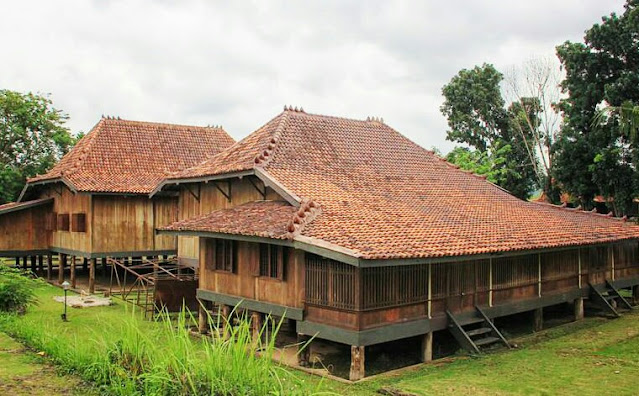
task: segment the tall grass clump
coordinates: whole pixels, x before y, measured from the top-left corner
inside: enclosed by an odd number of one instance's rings
[[[36,279],[29,277],[29,273],[18,269],[0,265],[0,312],[11,312],[21,314],[25,312],[29,304],[35,302],[35,294],[34,289],[40,282]]]
[[[190,329],[196,322],[192,314],[186,310],[175,318],[163,312],[155,323],[145,322],[136,311],[129,311],[117,320],[99,324],[83,337],[71,337],[67,334],[60,334],[60,325],[56,323],[50,328],[42,325],[34,318],[27,319],[9,315],[0,316],[0,329],[21,340],[33,348],[44,352],[65,371],[77,374],[101,388],[105,393],[119,395],[258,395],[309,394],[318,392],[296,376],[286,370],[271,358],[275,349],[273,333],[267,342],[255,341],[251,333],[251,322],[244,316],[235,321],[224,323],[224,334],[220,331],[223,320],[209,317],[211,337],[194,337]],[[265,334],[274,322],[268,319],[260,331]],[[279,323],[275,323],[274,334],[279,329]]]

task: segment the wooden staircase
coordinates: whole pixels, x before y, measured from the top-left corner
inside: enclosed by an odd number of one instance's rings
[[[619,308],[622,307],[629,310],[633,309],[632,305],[628,302],[610,282],[606,280],[604,291],[599,291],[596,287],[589,283],[591,293],[590,297],[592,301],[613,317],[620,317]]]
[[[449,329],[461,347],[474,354],[480,354],[484,348],[488,347],[497,343],[501,343],[510,348],[509,344],[507,341],[481,309],[481,308],[475,305],[475,310],[470,317],[466,314],[456,316],[447,309],[446,313],[449,319]]]

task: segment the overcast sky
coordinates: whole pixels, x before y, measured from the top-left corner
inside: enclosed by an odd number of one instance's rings
[[[487,61],[503,71],[532,57],[554,56],[554,47],[566,40],[582,41],[584,31],[612,11],[622,12],[624,0],[566,0],[490,1],[434,0],[417,2],[391,1],[242,1],[224,2],[202,1],[73,1],[3,1],[0,5],[0,89],[49,93],[56,106],[69,114],[71,131],[88,131],[103,113],[129,119],[201,125],[220,124],[236,139],[241,139],[280,112],[285,104],[303,107],[308,112],[362,119],[375,115],[426,148],[436,146],[447,152],[453,145],[445,140],[446,122],[439,109],[442,102],[441,89],[458,71]]]

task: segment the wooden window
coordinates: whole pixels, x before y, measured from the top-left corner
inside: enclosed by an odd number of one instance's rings
[[[57,221],[57,213],[53,212],[51,212],[46,214],[45,221],[45,230],[48,231],[56,231]]]
[[[212,254],[213,269],[220,271],[224,271],[234,273],[236,272],[237,250],[236,242],[231,240],[220,239],[216,239],[210,243],[213,245]]]
[[[57,230],[62,231],[69,231],[70,222],[69,221],[69,215],[68,213],[64,213],[62,214],[58,214],[57,217]]]
[[[76,213],[72,215],[72,231],[77,232],[86,232],[86,214],[84,213]]]
[[[286,250],[283,246],[267,244],[260,244],[259,269],[259,276],[269,277],[271,278],[283,280],[284,276],[284,263],[286,260]]]
[[[305,292],[305,302],[311,304],[349,310],[355,310],[359,309],[359,305],[357,295],[360,289],[357,280],[358,273],[356,267],[343,263],[312,254],[306,253]]]

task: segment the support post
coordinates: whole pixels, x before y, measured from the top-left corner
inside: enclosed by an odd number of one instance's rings
[[[83,260],[82,267],[83,273],[85,273],[86,274],[88,270],[88,258],[84,257]]]
[[[311,352],[310,337],[302,334],[297,333],[297,345],[298,351],[297,355],[298,359],[298,365],[301,367],[310,367],[310,360]]]
[[[61,284],[64,282],[64,268],[66,264],[67,258],[66,254],[61,253],[59,254],[58,273],[58,283]]]
[[[256,345],[260,345],[260,333],[262,329],[263,325],[263,315],[259,312],[251,312],[251,325],[252,337],[253,341]]]
[[[210,303],[207,301],[200,301],[200,304],[198,308],[198,330],[200,334],[207,334],[209,329],[208,318],[207,310]]]
[[[543,328],[543,308],[538,308],[533,311],[533,331],[537,332],[542,330]]]
[[[575,321],[583,320],[584,316],[584,299],[581,297],[574,300],[574,311]]]
[[[351,346],[351,361],[349,377],[350,381],[356,381],[361,379],[365,377],[365,346]]]
[[[44,271],[43,255],[38,255],[37,257],[38,265],[38,270],[41,275]]]
[[[102,257],[104,258],[101,258],[102,268],[102,273],[103,277],[107,277],[108,274],[107,269],[107,261],[106,257]]]
[[[36,256],[32,256],[34,255],[30,256],[31,271],[34,273],[36,272]]]
[[[634,304],[639,304],[639,285],[636,285],[632,287],[632,291],[633,299]]]
[[[18,268],[20,267],[20,257],[15,257],[15,267]]]
[[[421,351],[421,361],[425,363],[427,362],[431,362],[433,358],[433,332],[428,332],[422,336],[421,348],[420,353]]]
[[[95,292],[95,275],[96,265],[97,259],[93,258],[91,260],[90,258],[89,271],[89,293],[92,294]]]
[[[53,255],[50,253],[48,253],[47,256],[47,279],[49,282],[52,278],[53,264]]]
[[[71,256],[71,262],[69,266],[69,272],[70,272],[69,276],[71,279],[71,286],[74,290],[76,286],[75,271],[75,266],[76,258],[75,256]]]
[[[218,326],[221,331],[221,335],[223,339],[227,339],[230,333],[231,321],[230,315],[231,313],[231,307],[227,305],[220,305],[219,308],[219,316],[220,314]]]
[[[27,268],[28,256],[24,256],[23,259],[23,270],[26,270]]]

